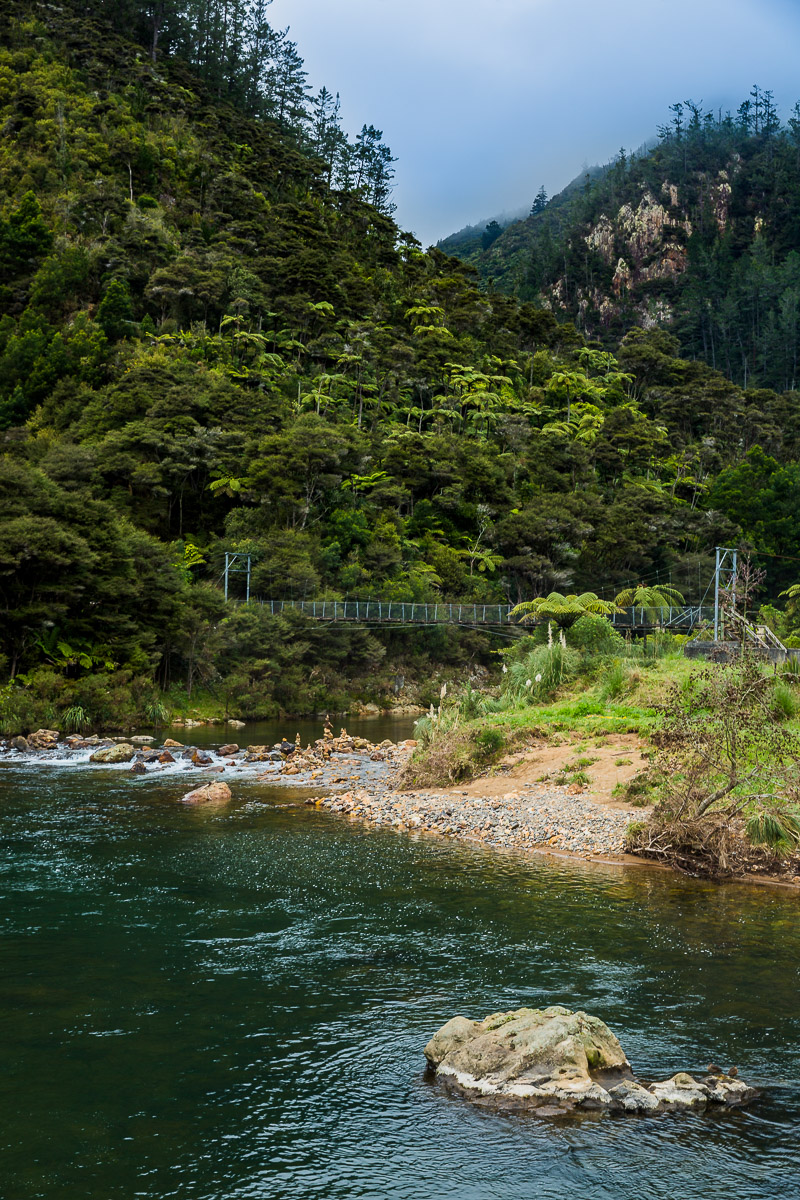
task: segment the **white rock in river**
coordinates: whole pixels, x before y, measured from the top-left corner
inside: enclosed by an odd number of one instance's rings
[[[757,1095],[751,1087],[727,1076],[712,1077],[701,1083],[681,1072],[669,1080],[645,1086],[635,1079],[619,1041],[603,1021],[582,1011],[573,1012],[558,1005],[541,1010],[527,1008],[490,1015],[480,1022],[456,1016],[436,1033],[425,1048],[425,1057],[439,1079],[474,1099],[499,1107],[532,1107],[593,1109],[604,1108],[641,1114],[681,1108],[704,1108],[710,1103],[738,1106]]]
[[[709,1101],[709,1090],[706,1085],[695,1080],[689,1073],[679,1072],[671,1078],[665,1081],[652,1084],[650,1090],[663,1108],[675,1109],[679,1108],[686,1109],[705,1108]]]

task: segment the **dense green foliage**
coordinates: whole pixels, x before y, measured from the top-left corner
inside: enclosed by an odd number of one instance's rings
[[[324,86],[312,96],[302,56],[286,30],[275,29],[267,19],[271,0],[90,0],[80,9],[106,23],[125,37],[136,37],[156,64],[168,57],[187,63],[215,97],[233,105],[250,116],[269,119],[296,145],[322,159],[327,183],[355,193],[388,213],[395,209],[390,200],[394,158],[382,139],[382,132],[365,124],[352,142],[342,128],[339,97]]]
[[[780,122],[772,94],[756,88],[734,114],[706,112],[691,102],[673,105],[671,121],[659,130],[658,144],[632,155],[621,151],[614,164],[576,181],[547,205],[535,204],[528,220],[515,223],[483,245],[454,236],[451,251],[476,264],[484,276],[523,299],[545,301],[558,316],[612,345],[636,326],[659,325],[678,335],[682,355],[704,361],[744,386],[794,390],[798,376],[798,321],[800,317],[800,106],[796,105],[785,126]],[[450,238],[441,247],[451,249]]]
[[[4,3],[0,52],[0,257],[0,427],[4,441],[0,470],[0,648],[9,674],[55,696],[66,680],[65,702],[96,712],[138,689],[140,706],[173,681],[210,685],[233,711],[252,713],[346,702],[346,678],[393,671],[398,662],[452,661],[474,654],[477,641],[437,632],[405,639],[352,627],[335,632],[223,603],[219,585],[226,549],[251,554],[255,598],[365,597],[520,601],[556,590],[614,595],[623,585],[671,579],[692,600],[707,588],[713,545],[767,532],[777,553],[798,552],[790,521],[799,423],[796,393],[743,390],[705,365],[677,358],[678,343],[665,332],[633,330],[612,356],[543,309],[479,287],[473,269],[435,249],[426,253],[357,187],[340,187],[309,139],[262,114],[254,119],[240,95],[233,106],[180,60],[150,57],[74,10]],[[769,577],[776,591],[797,578],[790,562]],[[748,489],[751,474],[764,481],[756,498]]]

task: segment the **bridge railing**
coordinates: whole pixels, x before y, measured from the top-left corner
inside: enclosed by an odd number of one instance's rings
[[[650,610],[638,607],[625,609],[620,613],[613,614],[611,619],[614,626],[620,629],[649,627],[661,627],[676,632],[691,629],[708,622],[713,623],[714,611],[713,606],[688,605],[677,607],[671,607],[660,610]]]
[[[301,601],[264,599],[259,602],[273,613],[289,610],[298,611],[309,617],[319,620],[422,624],[454,624],[485,625],[509,624],[510,605],[487,604],[432,603],[364,600],[323,600]]]
[[[348,621],[368,623],[483,625],[518,625],[518,620],[510,616],[513,606],[506,604],[434,603],[370,600],[289,600],[259,599],[257,603],[275,613],[293,610],[313,619],[327,621]],[[686,606],[666,609],[661,612],[637,608],[629,608],[612,616],[612,624],[621,631],[662,627],[678,632],[692,629],[713,619],[713,608],[702,606]]]

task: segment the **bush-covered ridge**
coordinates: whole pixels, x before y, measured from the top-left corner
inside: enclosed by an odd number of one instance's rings
[[[744,386],[795,389],[797,382],[797,331],[800,308],[800,107],[796,104],[785,124],[780,121],[772,94],[756,87],[735,113],[710,113],[690,102],[673,106],[671,120],[660,129],[657,143],[632,155],[622,151],[612,164],[573,183],[539,212],[511,225],[484,246],[446,240],[442,245],[477,265],[485,279],[523,299],[545,304],[562,320],[573,320],[582,331],[613,346],[633,327],[663,327],[678,336],[682,355],[704,361]]]
[[[28,677],[31,690],[86,707],[105,695],[151,695],[155,687],[210,685],[231,711],[315,710],[347,699],[348,679],[386,669],[386,690],[402,651],[411,667],[488,653],[485,642],[435,632],[407,638],[355,629],[330,631],[225,606],[218,586],[226,548],[252,555],[254,596],[379,596],[389,599],[521,600],[550,590],[611,591],[630,581],[670,578],[693,600],[707,587],[713,545],[749,535],[774,554],[797,553],[797,394],[742,390],[705,366],[676,358],[677,343],[661,331],[632,331],[612,357],[538,307],[479,289],[474,271],[437,250],[426,252],[356,191],[331,189],[323,162],[299,148],[295,136],[215,99],[180,61],[149,61],[138,48],[59,8],[6,4],[0,53],[0,258],[0,421],[4,436],[0,475],[0,647],[9,675]],[[796,577],[790,561],[773,559],[771,593]]]

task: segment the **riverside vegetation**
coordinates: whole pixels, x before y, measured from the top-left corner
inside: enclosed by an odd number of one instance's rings
[[[392,216],[393,157],[374,125],[348,138],[330,91],[310,92],[299,49],[265,22],[263,5],[119,4],[55,6],[4,0],[0,4],[0,437],[0,668],[0,732],[163,723],[171,715],[247,717],[348,709],[358,700],[390,704],[404,675],[403,702],[435,702],[441,679],[486,678],[498,641],[466,630],[385,631],[358,626],[320,627],[302,616],[224,602],[220,582],[226,550],[251,555],[253,597],[517,601],[556,591],[613,595],[628,583],[671,580],[690,601],[702,598],[716,546],[749,540],[767,555],[761,602],[793,583],[800,513],[799,410],[792,377],[774,375],[756,355],[742,380],[721,356],[715,369],[665,325],[576,329],[576,314],[485,287],[472,267],[401,232]],[[720,151],[692,135],[687,179],[712,168]],[[797,600],[766,612],[785,640],[798,636]],[[768,127],[746,137],[767,138],[783,163],[789,134]],[[778,221],[775,205],[763,211],[770,239]],[[648,159],[647,172],[673,170],[663,157]],[[751,195],[748,221],[761,215]],[[784,250],[795,235],[787,217]]]
[[[646,760],[641,770],[615,789],[619,798],[644,809],[641,820],[628,818],[625,843],[629,850],[691,873],[721,877],[751,873],[800,876],[800,681],[793,661],[778,671],[746,653],[731,663],[700,664],[682,657],[682,638],[665,632],[650,639],[650,645],[626,643],[602,617],[582,616],[565,637],[547,639],[542,631],[506,652],[502,685],[491,693],[468,690],[443,702],[415,727],[421,745],[405,769],[402,783],[416,788],[447,785],[504,770],[508,754],[536,759],[535,749],[543,744],[564,744],[570,749],[563,767],[543,779],[573,794],[592,789],[591,769],[602,747],[621,734],[636,734]]]

